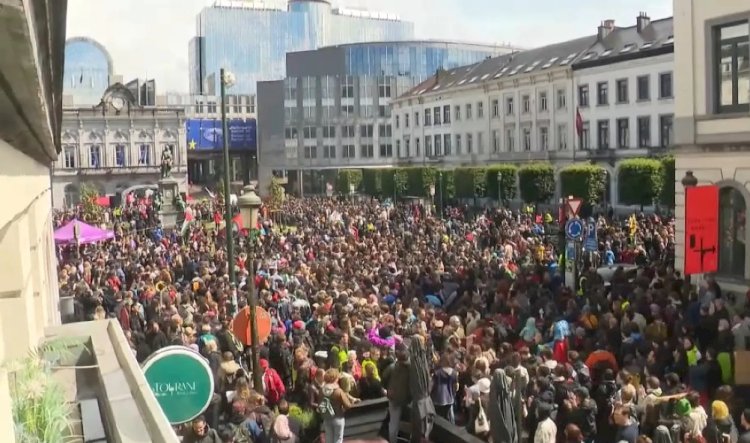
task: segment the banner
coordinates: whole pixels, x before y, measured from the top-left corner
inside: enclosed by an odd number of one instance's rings
[[[187,146],[189,151],[198,151],[223,150],[223,131],[221,119],[191,119],[186,121]],[[229,148],[237,150],[254,150],[257,148],[256,137],[257,128],[255,119],[228,119],[229,141]]]

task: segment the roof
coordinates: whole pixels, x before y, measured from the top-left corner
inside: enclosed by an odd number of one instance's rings
[[[555,67],[568,66],[596,42],[596,35],[592,35],[536,48],[493,57],[476,64],[448,70],[441,70],[434,76],[406,92],[402,97],[416,96],[429,92],[459,87],[470,84],[512,77],[536,71],[537,72]]]
[[[673,17],[662,19],[654,20],[639,33],[636,26],[626,27],[617,27],[613,30],[603,40],[597,40],[593,46],[574,64],[574,69],[579,69],[602,65],[630,59],[653,55],[657,53],[672,52],[674,48],[673,25]]]

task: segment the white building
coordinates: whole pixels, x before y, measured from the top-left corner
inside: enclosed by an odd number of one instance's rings
[[[707,2],[700,0],[674,0],[675,38],[678,43],[675,52],[675,72],[679,73],[675,80],[676,206],[676,266],[681,269],[684,264],[684,191],[681,180],[690,169],[701,184],[714,184],[719,186],[719,254],[717,278],[724,290],[730,290],[745,294],[750,278],[750,251],[747,246],[750,241],[750,232],[747,228],[747,221],[750,216],[750,86],[750,4],[745,0],[724,0],[720,2]]]
[[[162,153],[165,149],[171,151],[173,156],[172,176],[179,181],[181,192],[187,192],[187,161],[184,107],[146,107],[138,106],[132,92],[121,84],[115,84],[108,88],[98,106],[83,108],[64,108],[61,134],[62,151],[54,165],[53,176],[53,205],[58,208],[78,204],[80,197],[81,185],[88,184],[94,186],[102,196],[116,196],[115,204],[123,192],[134,187],[148,187],[155,188],[160,177],[160,166]]]

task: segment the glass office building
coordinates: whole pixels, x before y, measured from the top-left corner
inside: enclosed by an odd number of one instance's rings
[[[190,83],[190,94],[215,95],[219,93],[218,73],[222,67],[234,73],[237,79],[231,93],[240,94],[255,94],[257,81],[279,80],[285,77],[285,57],[288,52],[311,50],[325,46],[370,41],[405,40],[414,38],[414,23],[402,21],[395,15],[333,8],[329,2],[322,0],[290,0],[286,9],[273,8],[251,2],[219,1],[214,6],[202,9],[197,18],[197,36],[191,40],[189,47]]]
[[[72,97],[74,106],[91,105],[98,105],[104,93],[109,86],[113,75],[113,64],[111,56],[104,46],[92,39],[84,37],[75,37],[66,41],[65,52],[64,85],[63,94]]]

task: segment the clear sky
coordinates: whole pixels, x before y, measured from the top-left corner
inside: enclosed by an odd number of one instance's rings
[[[525,47],[537,46],[595,33],[600,20],[614,19],[619,26],[632,26],[639,11],[646,11],[653,20],[672,15],[672,0],[337,0],[334,4],[397,13],[404,19],[415,22],[417,38],[452,39],[481,42],[506,42]],[[202,7],[212,4],[214,0],[69,0],[67,36],[86,36],[94,38],[108,48],[114,60],[116,74],[122,74],[126,81],[132,78],[146,76],[156,79],[159,93],[170,91],[186,92],[188,83],[188,42],[195,34],[195,17]],[[267,0],[267,4],[284,0]]]

